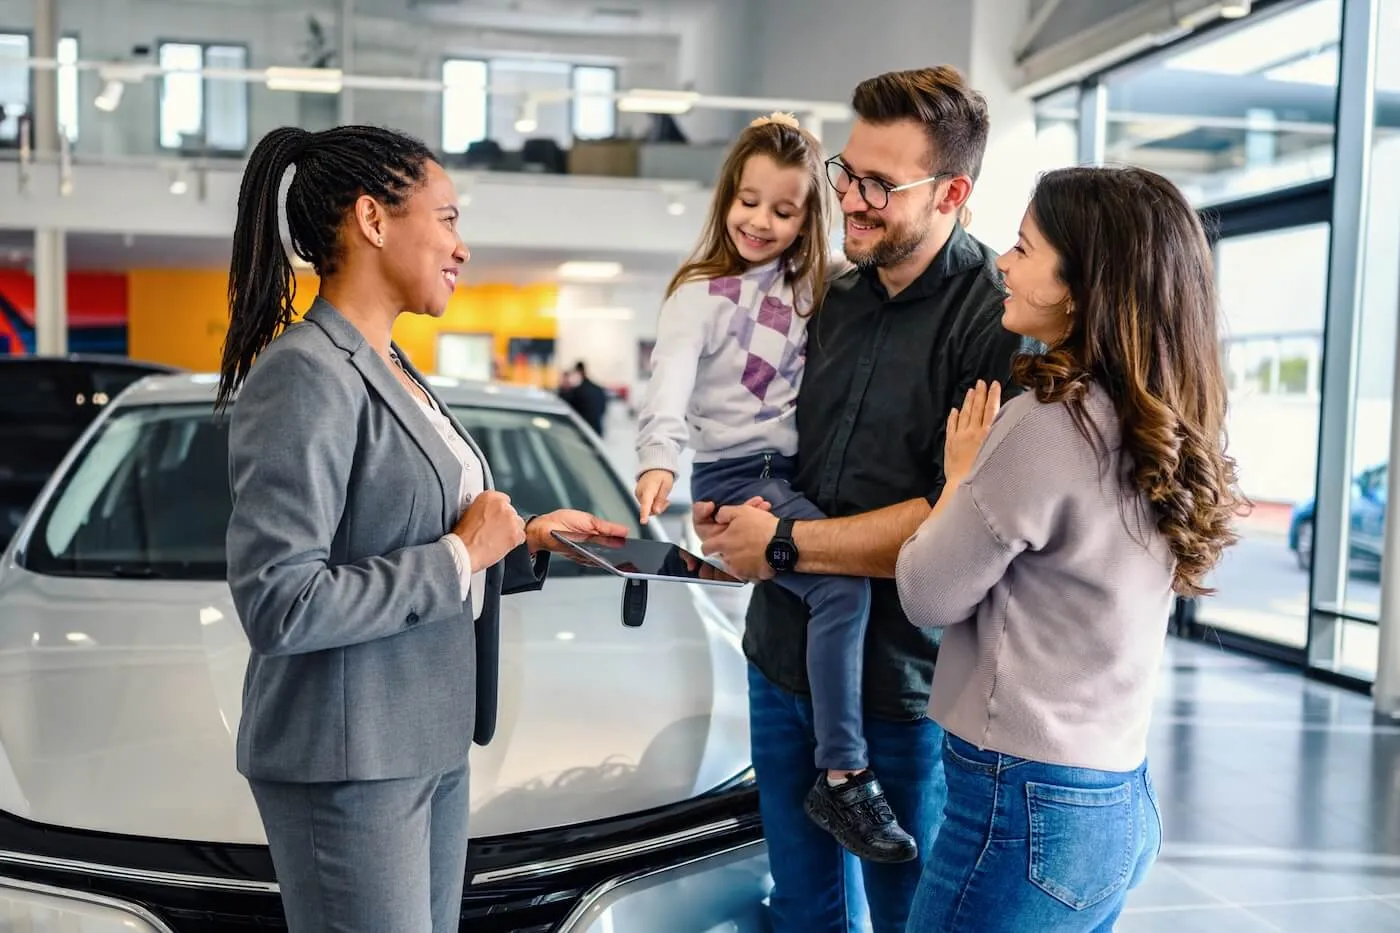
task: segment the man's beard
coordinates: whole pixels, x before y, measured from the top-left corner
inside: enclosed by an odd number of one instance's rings
[[[862,269],[892,267],[908,259],[922,246],[929,233],[930,224],[927,218],[921,224],[892,227],[881,219],[862,213],[849,215],[848,219],[864,225],[875,224],[884,233],[872,247],[853,250],[849,239],[845,239],[844,248],[847,259]]]

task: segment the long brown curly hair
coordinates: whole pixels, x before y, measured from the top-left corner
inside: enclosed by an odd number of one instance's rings
[[[1041,401],[1066,403],[1082,435],[1106,454],[1082,407],[1087,388],[1097,383],[1113,401],[1122,426],[1122,448],[1132,465],[1124,481],[1146,497],[1175,558],[1174,590],[1183,597],[1211,594],[1203,580],[1227,548],[1238,540],[1232,521],[1250,506],[1239,490],[1236,463],[1225,451],[1226,386],[1218,340],[1217,305],[1211,247],[1196,213],[1173,183],[1153,172],[1133,167],[1074,167],[1049,172],[1040,178],[1031,200],[1030,215],[1059,258],[1059,277],[1068,290],[1069,332],[1042,355],[1024,355],[1015,362],[1014,377]]]

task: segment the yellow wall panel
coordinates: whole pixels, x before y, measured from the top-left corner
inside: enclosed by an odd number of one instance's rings
[[[128,272],[129,355],[209,373],[218,370],[227,324],[227,273],[221,270],[146,269]],[[503,359],[511,337],[554,338],[557,332],[555,309],[558,288],[551,283],[524,286],[491,283],[458,287],[441,320],[419,315],[400,315],[393,336],[417,367],[428,373],[436,372],[436,342],[439,333],[492,333],[498,357]],[[318,280],[310,274],[298,277],[295,308],[303,314],[316,295]]]

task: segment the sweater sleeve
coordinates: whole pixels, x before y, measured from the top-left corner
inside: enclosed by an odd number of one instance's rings
[[[896,582],[902,606],[913,624],[923,627],[942,627],[971,619],[994,586],[1009,572],[1012,562],[1024,552],[1041,548],[1053,530],[1062,501],[1054,489],[1058,480],[1053,443],[1047,444],[1037,417],[1041,406],[1028,396],[1017,400],[1013,408],[1003,409],[1002,424],[995,425],[973,469],[936,514],[931,515],[901,549],[896,568]]]
[[[705,283],[686,283],[669,297],[661,309],[652,359],[652,372],[645,401],[639,415],[637,449],[639,474],[655,468],[677,473],[681,453],[689,440],[686,413],[696,382],[699,362],[704,352],[713,310],[697,299],[708,291],[699,291],[696,287],[706,288]]]

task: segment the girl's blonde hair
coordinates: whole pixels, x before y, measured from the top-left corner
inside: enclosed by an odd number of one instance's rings
[[[781,167],[802,169],[808,178],[809,188],[804,208],[806,213],[800,234],[782,257],[789,280],[811,297],[812,311],[820,298],[826,273],[827,243],[827,212],[824,194],[825,173],[820,142],[790,114],[777,113],[751,121],[732,146],[719,174],[706,225],[696,249],[676,273],[667,287],[667,298],[686,282],[741,275],[750,265],[738,252],[727,231],[727,216],[737,194],[744,167],[751,156],[766,155]]]

